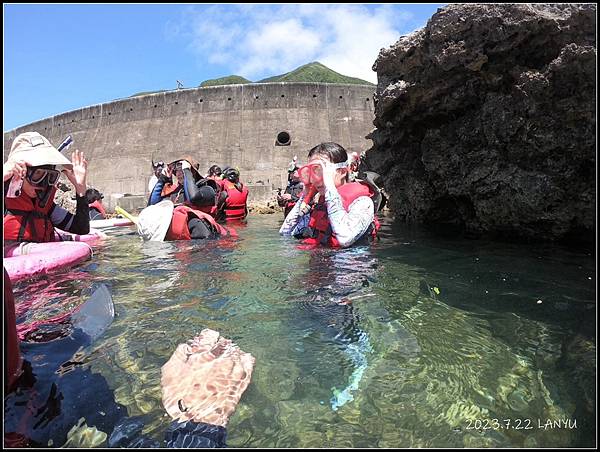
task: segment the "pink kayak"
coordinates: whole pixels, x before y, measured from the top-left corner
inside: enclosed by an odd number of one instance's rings
[[[30,243],[22,243],[13,247],[5,248],[4,255],[4,266],[10,278],[12,283],[24,279],[38,276],[58,271],[72,266],[88,259],[92,256],[92,248],[86,243],[78,241],[68,241],[66,242]]]
[[[96,229],[90,228],[90,233],[83,235],[73,234],[68,232],[57,229],[55,229],[55,241],[69,241],[90,243],[94,243],[102,239],[108,238],[108,235],[101,231]]]

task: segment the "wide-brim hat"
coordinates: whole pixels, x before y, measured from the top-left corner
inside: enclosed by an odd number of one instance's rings
[[[49,140],[37,132],[25,132],[16,137],[12,145],[8,160],[15,161],[23,161],[29,166],[56,165],[61,165],[68,169],[72,169],[72,162],[63,155],[51,144]]]
[[[163,241],[169,229],[173,215],[174,205],[172,201],[166,199],[158,203],[147,207],[140,212],[137,225],[138,233],[144,240],[153,241]]]
[[[189,163],[190,163],[192,169],[196,174],[199,177],[201,177],[200,170],[200,164],[194,158],[189,155],[187,155],[173,161],[172,163],[174,163],[181,160],[185,160]]]

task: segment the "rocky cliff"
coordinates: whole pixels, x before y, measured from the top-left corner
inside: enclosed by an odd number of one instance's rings
[[[378,73],[375,129],[369,136],[375,145],[366,154],[365,167],[384,175],[386,190],[392,194],[391,207],[398,217],[405,220],[498,237],[551,240],[576,238],[592,241],[595,227],[595,146],[596,6],[592,4],[531,5],[479,5],[463,4],[444,7],[431,17],[425,28],[403,37],[390,48],[381,51],[373,67]]]

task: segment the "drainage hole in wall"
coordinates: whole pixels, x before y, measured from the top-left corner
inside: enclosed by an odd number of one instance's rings
[[[283,146],[289,146],[291,142],[291,138],[289,133],[285,131],[284,131],[277,133],[276,141],[276,145]]]

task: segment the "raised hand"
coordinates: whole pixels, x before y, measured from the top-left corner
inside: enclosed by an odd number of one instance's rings
[[[67,169],[63,169],[63,171],[69,180],[75,187],[78,195],[82,196],[85,192],[87,187],[86,183],[87,171],[87,165],[88,163],[84,156],[83,152],[76,150],[71,157],[72,166],[72,170]]]
[[[197,337],[185,344],[180,344],[169,360],[162,368],[161,384],[163,405],[170,416],[181,422],[189,420],[222,426],[226,425],[238,402],[250,382],[255,359],[251,354],[242,352],[231,340],[220,337],[218,332],[205,328]]]
[[[335,178],[337,170],[335,164],[325,160],[321,160],[321,165],[323,169],[323,180],[326,185],[331,185],[335,186]]]
[[[5,182],[10,179],[14,177],[17,179],[24,179],[26,174],[26,163],[20,160],[18,161],[8,160],[3,166],[3,181]]]

